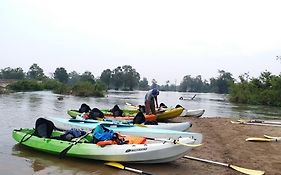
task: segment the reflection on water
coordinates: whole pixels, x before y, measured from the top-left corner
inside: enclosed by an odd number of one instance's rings
[[[58,95],[47,91],[40,92],[30,92],[5,94],[0,95],[0,100],[1,118],[0,123],[1,127],[0,138],[1,142],[0,147],[0,170],[1,174],[12,174],[16,175],[25,174],[110,174],[116,174],[117,170],[103,165],[103,162],[88,160],[75,159],[67,158],[62,160],[53,155],[46,154],[28,149],[17,144],[11,137],[12,130],[16,128],[33,127],[37,118],[40,116],[67,117],[66,111],[69,109],[78,109],[82,103],[86,103],[92,108],[112,108],[116,103],[123,109],[126,102],[136,105],[144,103],[145,91],[133,91],[129,92],[117,91],[110,91],[104,98],[94,98],[90,97],[84,98],[65,95],[62,100],[58,100]],[[161,92],[158,98],[159,103],[163,102],[169,107],[173,107],[179,104],[188,109],[195,109],[202,108],[206,111],[203,117],[243,117],[260,118],[264,119],[271,118],[281,119],[281,109],[276,107],[257,106],[249,105],[233,104],[227,101],[227,95],[222,95],[209,93],[203,94],[197,93],[194,99],[190,100],[196,93],[165,92]],[[134,167],[142,167],[148,169],[154,166],[134,165]],[[165,165],[157,165],[157,167],[165,168]],[[187,100],[180,100],[179,97],[182,97]],[[13,168],[16,163],[17,169]]]
[[[68,175],[71,174],[76,175],[74,174],[84,175],[89,174],[96,175],[100,174],[109,175],[116,173],[114,170],[104,166],[102,161],[89,160],[72,158],[59,159],[58,156],[54,155],[47,154],[30,149],[22,145],[18,144],[17,144],[12,147],[12,155],[20,158],[28,164],[28,167],[32,168],[32,169],[34,173],[33,174],[64,174]]]

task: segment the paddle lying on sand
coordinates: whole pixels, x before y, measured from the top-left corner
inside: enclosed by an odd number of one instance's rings
[[[178,140],[170,139],[172,140],[168,139],[156,138],[145,137],[146,139],[151,140],[159,141],[166,142],[171,142],[172,143],[181,145],[189,147],[197,147],[203,145],[201,144],[190,144],[182,143]]]
[[[258,170],[256,170],[248,169],[233,165],[219,162],[209,160],[205,159],[198,158],[190,156],[187,156],[187,155],[182,158],[184,158],[194,160],[210,163],[217,164],[215,165],[220,165],[228,167],[232,169],[240,172],[245,174],[252,175],[262,175],[266,172]]]
[[[240,124],[253,125],[264,126],[268,126],[281,127],[281,125],[279,124],[275,124],[261,123],[257,123],[242,121],[231,121],[231,123]]]
[[[72,147],[73,146],[78,143],[81,139],[85,138],[88,134],[92,133],[92,129],[91,131],[89,131],[85,134],[82,136],[78,138],[77,139],[75,142],[73,142],[67,147],[59,153],[59,158],[61,158],[65,157],[65,156],[67,153]]]
[[[281,122],[277,121],[272,121],[258,120],[247,120],[241,119],[237,121],[240,122],[244,122],[251,123],[255,123],[270,124],[277,125],[281,125]]]
[[[152,175],[154,174],[147,172],[146,172],[136,169],[128,167],[125,166],[119,163],[115,162],[108,162],[104,164],[110,166],[125,170],[131,171],[139,174]]]
[[[273,137],[275,136],[264,135],[265,138],[274,139],[281,139],[281,137]]]
[[[274,142],[281,141],[281,137],[276,137],[265,135],[263,136],[266,138],[259,138],[255,137],[247,138],[246,141],[250,141],[265,142]]]

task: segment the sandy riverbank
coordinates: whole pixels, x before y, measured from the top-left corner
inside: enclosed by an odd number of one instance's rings
[[[246,142],[245,139],[249,137],[261,137],[265,134],[273,136],[281,136],[281,127],[258,126],[237,124],[231,124],[230,119],[220,118],[179,118],[172,120],[178,122],[187,121],[191,121],[193,124],[191,131],[202,133],[204,137],[203,141],[204,145],[193,150],[189,155],[202,158],[231,164],[246,168],[266,171],[266,175],[274,175],[281,174],[281,142]],[[201,175],[229,175],[242,174],[238,172],[226,167],[209,164],[192,160],[180,159],[169,164],[157,165],[129,165],[131,166],[158,174],[167,174],[180,175],[184,174]]]

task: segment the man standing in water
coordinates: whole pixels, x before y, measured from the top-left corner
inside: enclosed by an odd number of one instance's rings
[[[156,114],[155,105],[156,102],[156,108],[158,108],[158,102],[157,97],[159,94],[159,90],[158,90],[154,88],[154,89],[149,90],[146,94],[145,97],[145,110],[146,114]]]

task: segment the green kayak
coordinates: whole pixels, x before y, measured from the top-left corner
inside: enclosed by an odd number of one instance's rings
[[[12,135],[15,140],[23,145],[40,151],[49,153],[57,155],[63,155],[67,156],[107,161],[127,162],[136,163],[161,163],[170,162],[180,158],[184,155],[191,151],[193,147],[192,144],[197,144],[195,140],[189,137],[183,138],[179,138],[180,145],[173,140],[168,139],[164,140],[149,140],[144,144],[124,144],[120,145],[116,144],[107,145],[102,147],[92,143],[92,134],[84,135],[79,138],[75,138],[71,141],[58,140],[53,138],[44,138],[33,135],[34,129],[24,128],[22,129],[14,129]],[[53,131],[51,136],[58,136],[63,133],[58,131]],[[67,154],[60,154],[64,152]],[[184,145],[188,143],[188,146]],[[66,152],[63,150],[67,150]]]

